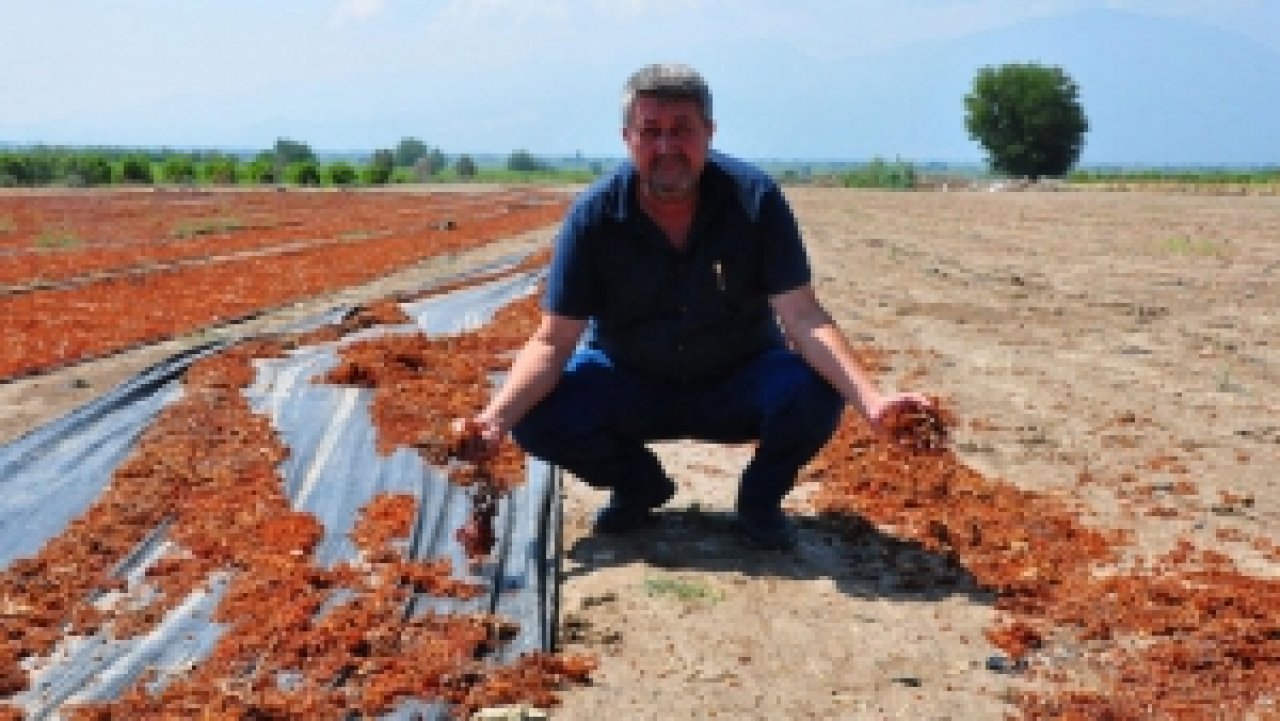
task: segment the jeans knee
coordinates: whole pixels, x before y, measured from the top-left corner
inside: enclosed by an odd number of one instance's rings
[[[801,443],[806,446],[821,447],[833,436],[840,420],[845,404],[844,399],[834,387],[814,371],[806,367],[793,388],[793,393],[781,420],[801,439]]]
[[[824,429],[824,441],[833,434],[841,418],[845,405],[843,397],[829,384],[824,380],[818,379],[819,387],[813,392],[812,411],[814,426]]]
[[[560,436],[556,431],[562,424],[558,423],[545,402],[536,405],[519,421],[511,428],[511,436],[518,446],[527,453],[545,460],[554,461],[560,455],[558,451],[561,444],[558,440]]]
[[[592,353],[580,353],[572,359],[556,387],[545,397],[531,408],[511,429],[511,435],[518,445],[528,453],[549,460],[557,460],[567,450],[593,436],[606,415],[601,405],[608,402],[608,390],[610,383],[609,366]]]

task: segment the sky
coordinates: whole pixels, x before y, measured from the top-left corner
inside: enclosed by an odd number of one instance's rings
[[[1268,130],[1280,113],[1280,91],[1261,89],[1261,76],[1224,69],[1224,57],[1244,68],[1280,66],[1280,0],[790,0],[291,0],[283,3],[254,0],[0,0],[0,143],[263,149],[285,136],[324,151],[369,151],[411,135],[452,154],[528,150],[539,155],[621,156],[619,91],[629,72],[650,61],[685,61],[705,73],[716,97],[717,148],[750,158],[864,159],[875,156],[955,162],[980,161],[983,151],[964,133],[962,97],[979,61],[1056,60],[1079,82],[1090,125],[1083,161],[1154,163],[1206,162],[1280,164],[1280,132]],[[1119,82],[1129,67],[1143,69],[1131,90]],[[1078,28],[1081,35],[1054,52],[1064,28]],[[1126,35],[1107,40],[1105,28],[1124,24]]]

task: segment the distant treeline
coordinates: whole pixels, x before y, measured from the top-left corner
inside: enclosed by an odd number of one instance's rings
[[[524,150],[513,151],[502,165],[481,166],[467,153],[451,157],[415,138],[404,138],[393,148],[376,150],[363,159],[322,161],[306,143],[282,138],[271,148],[247,156],[217,151],[191,151],[41,146],[0,149],[0,187],[86,187],[120,185],[184,184],[189,185],[226,185],[285,184],[303,186],[346,186],[436,182],[586,182],[602,171],[600,167],[557,168]]]
[[[521,149],[507,155],[478,158],[463,153],[452,157],[416,138],[404,137],[395,147],[364,154],[349,154],[339,159],[320,159],[307,144],[281,137],[272,148],[253,153],[231,153],[224,151],[50,146],[0,147],[0,187],[80,187],[153,184],[347,186],[442,182],[539,182],[572,184],[590,182],[617,162],[574,158],[544,159]],[[909,189],[929,185],[933,177],[992,177],[989,172],[966,167],[961,169],[878,158],[862,162],[765,161],[760,164],[780,182],[790,185],[821,185],[860,188]],[[1280,165],[1248,168],[1081,168],[1070,173],[1064,180],[1082,184],[1129,183],[1253,185],[1280,184]]]
[[[1180,183],[1203,184],[1271,184],[1280,183],[1280,165],[1252,168],[1154,168],[1132,169],[1079,169],[1069,174],[1067,180],[1074,183]]]
[[[790,163],[774,162],[763,164],[766,170],[785,185],[808,185],[839,186],[855,188],[904,189],[915,188],[920,176],[915,164],[898,159],[890,162],[878,157],[866,162],[842,162],[839,168],[802,162]]]

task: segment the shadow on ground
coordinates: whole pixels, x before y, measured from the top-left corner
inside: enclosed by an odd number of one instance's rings
[[[712,572],[738,572],[748,576],[803,579],[831,578],[842,592],[856,598],[930,602],[959,595],[989,606],[996,594],[979,586],[970,573],[949,556],[924,549],[918,544],[888,535],[859,517],[835,515],[797,518],[799,543],[795,551],[763,551],[750,548],[737,538],[731,514],[690,508],[659,511],[659,522],[651,527],[621,535],[588,535],[572,543],[564,553],[568,561],[565,579],[586,575],[603,568],[639,563],[670,570],[698,570]]]

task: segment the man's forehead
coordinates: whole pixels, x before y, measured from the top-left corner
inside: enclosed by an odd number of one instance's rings
[[[695,100],[685,98],[675,99],[647,96],[639,96],[634,102],[631,113],[633,120],[638,121],[649,119],[655,120],[685,117],[697,118],[701,116],[701,109]]]

